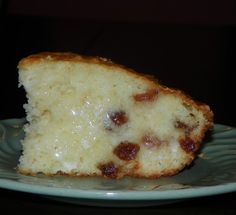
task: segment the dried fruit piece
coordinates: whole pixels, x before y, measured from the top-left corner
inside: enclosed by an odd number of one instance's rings
[[[158,146],[162,143],[161,142],[155,135],[149,134],[145,134],[141,139],[141,144],[147,147],[148,148],[153,148],[154,146]]]
[[[174,123],[175,128],[185,129],[189,129],[191,127],[189,126],[185,123],[179,120],[175,121],[175,125]]]
[[[140,149],[140,146],[136,144],[128,142],[129,141],[123,141],[125,142],[121,142],[114,150],[113,153],[122,160],[129,161],[135,159],[135,158],[137,154]]]
[[[115,112],[111,112],[109,115],[109,117],[113,123],[117,126],[121,126],[127,122],[128,122],[128,118],[125,112],[123,111],[119,111]]]
[[[198,126],[197,122],[195,125],[189,125],[179,120],[176,120],[174,125],[175,127],[175,128],[179,129],[183,129],[185,133],[186,136],[189,136],[192,131],[198,127]]]
[[[99,165],[98,167],[101,171],[103,176],[105,176],[109,178],[117,178],[118,173],[118,169],[112,161],[111,162],[107,162],[109,163]]]
[[[185,108],[190,111],[192,111],[193,108],[192,108],[191,104],[189,104],[184,102],[182,103]]]
[[[146,92],[133,95],[134,100],[137,102],[153,102],[157,97],[158,93],[157,89],[153,89],[149,90]]]
[[[180,139],[179,143],[180,143],[181,148],[187,153],[191,153],[191,152],[195,151],[196,147],[195,142],[189,137],[185,137],[184,139]]]

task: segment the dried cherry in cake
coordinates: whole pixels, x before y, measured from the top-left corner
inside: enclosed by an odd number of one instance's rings
[[[141,93],[140,93],[133,95],[133,99],[137,102],[153,102],[157,97],[158,93],[157,89],[153,89],[149,90],[147,92]]]
[[[198,123],[196,123],[193,125],[189,125],[186,123],[182,121],[178,120],[176,120],[174,124],[174,126],[175,128],[183,130],[185,132],[186,136],[189,136],[191,132],[197,128],[198,127]]]
[[[184,129],[188,129],[191,127],[189,126],[185,123],[179,120],[176,120],[175,125],[174,123],[175,128]]]
[[[139,152],[140,148],[140,146],[136,144],[135,144],[127,141],[123,141],[125,142],[121,142],[114,150],[113,153],[122,160],[127,161],[129,161],[135,159],[138,152]]]
[[[161,143],[161,142],[158,137],[152,134],[146,134],[142,136],[141,140],[141,144],[148,148],[152,148],[160,145]]]
[[[113,123],[117,126],[121,126],[126,123],[128,122],[128,117],[124,111],[118,111],[116,112],[111,112],[109,115],[109,117]]]
[[[180,145],[183,150],[187,153],[190,153],[195,151],[196,147],[196,143],[189,137],[185,137],[185,138],[179,140]]]
[[[103,176],[110,178],[117,178],[118,173],[118,169],[112,161],[111,162],[107,162],[109,163],[99,165],[98,167],[101,171]]]

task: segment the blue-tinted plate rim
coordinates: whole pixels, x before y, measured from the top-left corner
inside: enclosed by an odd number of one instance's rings
[[[113,200],[157,200],[178,199],[193,198],[197,197],[208,196],[227,193],[236,191],[236,183],[232,183],[220,185],[194,188],[188,188],[177,190],[173,190],[141,191],[109,191],[103,190],[105,191],[97,190],[73,190],[61,188],[57,188],[35,185],[30,185],[3,179],[0,179],[0,187],[12,190],[44,195],[62,197],[76,198],[91,199],[102,199],[102,200],[106,199]]]

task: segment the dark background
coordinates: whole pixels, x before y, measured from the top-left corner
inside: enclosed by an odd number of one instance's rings
[[[112,59],[115,62],[125,65],[143,73],[153,74],[165,85],[183,90],[194,98],[210,105],[215,113],[215,122],[229,125],[236,126],[235,106],[235,94],[236,90],[235,81],[235,54],[236,20],[235,14],[236,4],[234,0],[224,1],[158,1],[150,0],[142,1],[126,0],[112,1],[105,0],[95,1],[90,0],[84,1],[69,0],[65,1],[47,0],[36,1],[26,0],[1,1],[1,43],[0,47],[1,53],[0,67],[1,71],[1,90],[0,119],[12,118],[25,116],[22,106],[26,101],[24,90],[18,87],[17,65],[19,60],[27,55],[43,51],[70,51],[88,55],[96,55]]]
[[[235,79],[236,67],[235,63],[236,15],[236,4],[234,0],[217,1],[213,0],[167,0],[163,1],[153,0],[119,0],[115,1],[103,0],[8,0],[0,0],[0,81],[0,120],[9,118],[24,117],[25,113],[22,106],[26,102],[24,90],[18,86],[17,64],[21,58],[31,54],[43,51],[71,51],[87,55],[96,55],[109,58],[116,62],[135,69],[141,72],[155,75],[162,83],[171,87],[182,89],[196,99],[209,104],[215,113],[215,122],[235,126],[236,128]],[[30,214],[121,214],[133,213],[138,214],[227,214],[231,215],[235,214],[235,193],[198,198],[174,204],[145,208],[125,209],[97,208],[85,206],[70,205],[43,198],[37,195],[0,189],[0,198],[2,211]]]

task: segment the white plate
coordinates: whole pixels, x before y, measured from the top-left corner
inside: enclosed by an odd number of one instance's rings
[[[202,145],[201,154],[190,168],[186,169],[177,175],[172,177],[164,177],[160,179],[143,179],[127,178],[120,180],[116,180],[100,178],[87,178],[65,177],[61,176],[49,177],[42,175],[38,175],[37,177],[20,175],[15,170],[21,151],[21,146],[20,141],[24,135],[22,127],[25,122],[25,119],[11,119],[0,121],[0,187],[13,190],[26,192],[43,195],[47,197],[66,202],[98,206],[124,206],[135,207],[164,204],[185,199],[226,193],[236,191],[236,129],[231,127],[218,124],[215,125],[213,130],[205,139]]]

